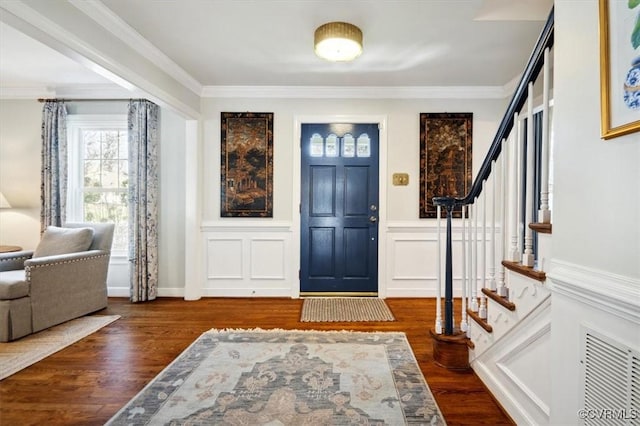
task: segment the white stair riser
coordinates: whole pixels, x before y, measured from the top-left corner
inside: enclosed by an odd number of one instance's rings
[[[553,255],[552,250],[552,235],[548,234],[538,233],[537,262],[538,262],[537,267],[538,269],[546,272],[549,271],[549,265]]]
[[[491,299],[487,297],[488,311],[487,322],[492,326],[492,333],[486,331],[471,319],[469,321],[469,336],[476,347],[470,351],[470,361],[479,356],[526,317],[550,295],[550,291],[541,282],[512,271],[507,271],[507,278],[509,286],[510,301],[516,305],[516,311],[510,311]]]

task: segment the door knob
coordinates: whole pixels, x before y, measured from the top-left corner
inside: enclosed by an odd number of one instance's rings
[[[369,217],[369,221],[372,223],[376,223],[377,221],[377,217],[372,215],[372,216]]]

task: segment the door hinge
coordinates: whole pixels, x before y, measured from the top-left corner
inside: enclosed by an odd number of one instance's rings
[[[299,268],[298,274],[298,278],[300,281],[301,277],[301,271]]]

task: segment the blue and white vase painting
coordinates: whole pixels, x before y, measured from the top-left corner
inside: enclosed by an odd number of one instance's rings
[[[623,98],[627,107],[633,110],[640,110],[640,55],[631,61],[631,67],[628,72],[624,84]],[[632,48],[636,51],[640,48],[640,13],[638,13],[634,21],[635,23],[632,28],[630,40]],[[640,0],[628,0],[628,8],[632,10],[640,5]]]
[[[624,85],[624,101],[628,108],[635,110],[640,110],[640,56],[632,61],[631,67],[627,74]]]

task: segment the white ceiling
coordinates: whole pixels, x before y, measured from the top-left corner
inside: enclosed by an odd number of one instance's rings
[[[554,0],[163,0],[102,0],[97,4],[110,15],[110,19],[133,27],[135,35],[143,37],[151,50],[158,49],[202,86],[437,86],[504,86],[521,73]],[[94,73],[79,63],[55,51],[4,23],[0,23],[0,89],[46,87],[54,91],[60,87],[110,84],[109,80]],[[347,21],[359,26],[364,34],[364,53],[353,63],[328,63],[313,54],[313,31],[321,24],[336,20]]]
[[[111,82],[90,71],[83,66],[39,42],[29,37],[8,25],[0,22],[0,87],[4,88],[57,87],[78,84],[89,85],[110,83]]]

